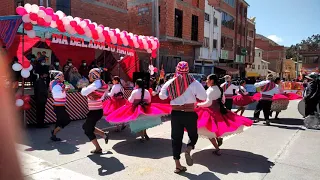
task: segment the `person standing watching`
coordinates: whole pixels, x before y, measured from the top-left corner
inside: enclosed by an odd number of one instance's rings
[[[232,84],[231,80],[231,76],[230,75],[226,75],[225,77],[224,75],[225,81],[220,87],[223,89],[226,99],[225,103],[225,107],[229,110],[233,109],[232,108],[233,102],[233,98],[231,97],[236,94],[235,92],[237,88],[238,90],[238,87],[233,84]]]
[[[36,80],[34,88],[34,92],[36,104],[36,113],[37,127],[40,128],[45,128],[48,127],[44,125],[45,113],[45,107],[47,102],[48,94],[48,85],[47,80],[48,74],[43,72],[41,72],[40,77]]]

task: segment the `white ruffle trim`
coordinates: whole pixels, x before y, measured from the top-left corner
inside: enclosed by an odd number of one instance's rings
[[[198,135],[203,138],[210,138],[208,139],[217,138],[216,133],[210,132],[207,128],[203,127],[204,128],[199,128],[198,131]],[[244,127],[246,126],[243,125],[241,126],[235,131],[231,132],[227,132],[220,136],[222,138],[233,135],[242,133],[244,131]]]

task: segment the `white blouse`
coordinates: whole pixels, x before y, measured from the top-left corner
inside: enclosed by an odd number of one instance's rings
[[[136,100],[140,100],[141,99],[142,89],[141,88],[133,90],[129,98],[128,99],[129,102],[132,103]],[[151,101],[151,96],[148,90],[145,89],[144,92],[145,90],[144,95],[144,100],[146,103],[150,103]]]
[[[218,86],[214,85],[216,86],[212,86],[208,88],[206,92],[207,96],[207,98],[205,102],[199,103],[198,102],[197,106],[202,107],[208,107],[212,105],[212,101],[215,100],[219,99],[221,96],[221,92]],[[222,101],[223,102],[225,102],[225,97],[223,94]]]
[[[111,90],[107,95],[111,97],[120,92],[122,92],[122,86],[120,84],[116,84],[114,85],[113,85]]]
[[[239,95],[240,94],[239,89],[241,89],[243,94],[245,95],[249,94],[248,93],[244,87],[242,86],[240,86],[236,91],[237,94]]]

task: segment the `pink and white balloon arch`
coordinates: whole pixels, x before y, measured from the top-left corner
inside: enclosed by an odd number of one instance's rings
[[[157,54],[156,52],[160,45],[159,41],[156,37],[150,36],[146,36],[138,35],[124,31],[120,31],[118,28],[114,29],[100,25],[88,19],[82,19],[78,17],[66,16],[61,10],[54,12],[53,8],[47,7],[39,6],[35,4],[32,5],[27,3],[24,7],[20,6],[16,8],[16,12],[21,15],[24,23],[24,28],[27,34],[31,38],[33,38],[37,35],[33,29],[33,25],[56,28],[61,32],[67,32],[72,35],[76,34],[83,35],[89,38],[99,41],[104,41],[107,43],[111,44],[129,46],[127,47],[143,49],[150,53],[153,58],[156,58]]]

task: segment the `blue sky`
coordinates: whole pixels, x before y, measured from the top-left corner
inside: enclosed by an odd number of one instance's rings
[[[256,32],[263,35],[267,37],[282,45],[289,46],[301,42],[301,40],[306,38],[314,34],[320,34],[320,0],[246,0],[250,6],[248,10],[248,17],[256,17]]]

